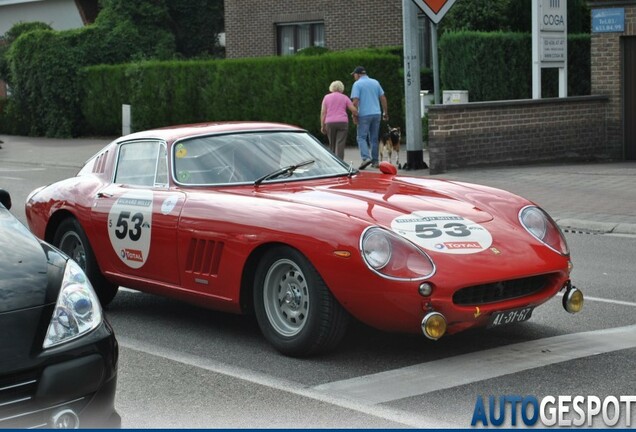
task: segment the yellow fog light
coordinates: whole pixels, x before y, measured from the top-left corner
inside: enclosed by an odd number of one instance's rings
[[[566,311],[570,313],[577,313],[581,311],[583,307],[584,302],[584,298],[583,293],[578,289],[573,287],[566,291],[563,297],[563,306]]]
[[[422,330],[425,336],[430,339],[434,340],[438,339],[444,335],[447,327],[446,320],[443,315],[437,312],[429,312],[423,319],[421,325]]]

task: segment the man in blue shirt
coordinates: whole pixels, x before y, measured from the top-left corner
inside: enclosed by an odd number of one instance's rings
[[[380,84],[377,80],[368,77],[364,67],[358,65],[352,73],[355,81],[352,87],[351,98],[358,111],[357,120],[354,115],[354,120],[357,125],[357,142],[362,160],[359,169],[363,170],[372,163],[373,168],[378,166],[379,154],[378,144],[381,119],[388,120],[387,100]],[[369,144],[371,148],[371,154],[369,154]]]

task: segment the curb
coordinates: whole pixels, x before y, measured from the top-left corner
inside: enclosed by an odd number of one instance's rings
[[[602,222],[574,219],[557,219],[556,221],[560,228],[565,232],[569,232],[593,234],[615,234],[636,235],[636,224],[628,223],[622,223]]]

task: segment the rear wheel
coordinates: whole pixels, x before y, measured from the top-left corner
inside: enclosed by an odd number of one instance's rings
[[[102,274],[96,261],[95,256],[84,232],[78,221],[72,217],[63,221],[58,228],[54,237],[53,244],[78,263],[87,275],[96,292],[102,306],[108,305],[114,298],[118,290],[118,286],[106,280]]]
[[[284,354],[292,356],[306,356],[330,350],[336,347],[345,333],[349,318],[347,313],[333,296],[313,265],[297,250],[282,246],[271,250],[263,257],[256,272],[254,292],[254,304],[257,321],[266,339],[278,350]]]

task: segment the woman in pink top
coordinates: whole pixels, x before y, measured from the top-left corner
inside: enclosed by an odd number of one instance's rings
[[[329,87],[330,93],[323,98],[321,110],[321,132],[327,136],[329,143],[330,150],[341,159],[344,159],[344,153],[348,131],[348,117],[347,108],[351,111],[354,116],[357,114],[357,110],[348,96],[344,95],[344,84],[340,81],[333,81]]]

